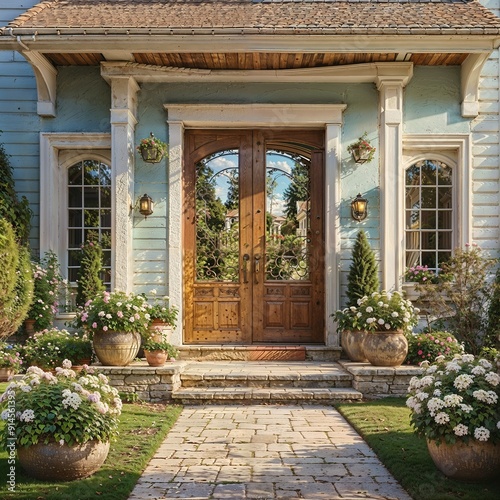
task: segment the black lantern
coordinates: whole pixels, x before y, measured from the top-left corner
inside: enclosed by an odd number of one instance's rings
[[[139,212],[145,217],[146,217],[152,214],[154,205],[152,198],[146,194],[145,194],[140,198],[139,203]]]
[[[367,210],[368,200],[362,196],[359,192],[355,199],[352,200],[351,205],[351,214],[353,219],[359,222],[367,218]]]

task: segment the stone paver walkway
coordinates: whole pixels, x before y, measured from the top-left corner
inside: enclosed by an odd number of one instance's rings
[[[225,406],[210,405],[186,407],[142,475],[128,500],[159,499],[284,499],[386,499],[411,500],[408,495],[388,472],[365,442],[332,406],[283,406],[279,405]]]

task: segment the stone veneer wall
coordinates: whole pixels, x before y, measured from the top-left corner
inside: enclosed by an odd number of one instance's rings
[[[151,402],[164,402],[172,399],[172,392],[180,388],[181,384],[181,380],[180,376],[184,363],[178,362],[159,367],[150,367],[145,364],[124,367],[100,366],[94,366],[96,373],[102,373],[108,377],[111,385],[121,392],[136,394],[140,400]]]
[[[421,368],[414,366],[384,367],[376,367],[366,363],[360,363],[340,360],[340,363],[343,368],[353,375],[353,389],[357,390],[363,394],[365,398],[377,398],[395,396],[405,396],[412,377],[420,375],[423,372]]]

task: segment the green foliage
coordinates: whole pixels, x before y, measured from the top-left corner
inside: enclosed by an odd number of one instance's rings
[[[418,323],[418,315],[419,309],[413,307],[411,301],[407,300],[398,292],[389,293],[391,292],[382,291],[373,293],[360,299],[357,307],[351,306],[342,310],[337,310],[334,316],[337,323],[337,331],[350,330],[364,330],[368,332],[384,332],[390,330],[401,330],[407,334],[411,332],[413,327]]]
[[[451,362],[439,357],[433,364],[425,362],[421,365],[424,369],[422,376],[411,378],[406,405],[412,410],[411,423],[418,434],[432,441],[451,443],[462,441],[466,443],[471,439],[496,442],[500,441],[500,428],[496,425],[500,420],[500,407],[497,402],[500,395],[500,377],[489,360],[476,358],[471,354],[457,355]]]
[[[437,284],[428,283],[416,285],[416,289],[420,294],[420,298],[425,307],[428,317],[439,320],[444,321],[447,330],[453,333],[459,342],[464,344],[466,352],[478,354],[482,347],[493,345],[495,332],[488,328],[488,314],[490,302],[499,284],[488,279],[495,262],[482,256],[480,248],[473,244],[466,246],[465,250],[459,249],[455,250],[454,256],[441,265],[442,269]]]
[[[495,347],[500,350],[500,267],[496,272],[494,285],[488,310],[488,324],[485,344],[490,347]]]
[[[0,338],[7,338],[15,332],[25,318],[33,298],[33,283],[29,252],[25,247],[16,242],[16,236],[11,224],[5,219],[0,218]]]
[[[122,401],[124,404],[129,403],[127,404],[136,403],[140,400],[139,399],[138,394],[135,392],[119,392],[119,396]]]
[[[149,352],[156,351],[163,351],[168,353],[169,358],[177,358],[179,351],[174,346],[167,342],[161,341],[147,340],[143,345],[144,350],[151,351]]]
[[[16,192],[12,169],[8,156],[6,153],[3,144],[0,144],[0,219],[4,218],[12,224],[17,237],[16,239],[23,244],[27,243],[31,226],[31,219],[33,214],[29,206],[29,201],[23,196],[20,200]]]
[[[437,356],[443,356],[447,359],[451,359],[454,355],[463,353],[463,347],[451,333],[444,331],[434,331],[431,333],[423,333],[408,336],[408,342],[409,346],[406,360],[407,364],[418,365],[424,361],[433,362]]]
[[[41,331],[52,326],[54,318],[58,311],[59,301],[59,296],[63,287],[66,286],[66,281],[60,273],[59,264],[56,254],[49,250],[38,263],[34,263],[33,278],[34,276],[34,295],[32,304],[28,313],[29,318],[35,320],[34,327],[35,331]]]
[[[367,131],[362,136],[358,138],[358,140],[351,144],[347,148],[348,152],[349,152],[355,156],[363,158],[368,162],[372,161],[375,153],[376,149],[375,147],[371,145],[367,138]]]
[[[61,366],[64,360],[68,360],[75,365],[81,365],[83,361],[88,362],[92,359],[93,352],[92,349],[92,343],[85,334],[71,333],[66,330],[59,330],[56,328],[37,333],[32,337],[28,339],[24,347],[24,357],[27,365],[35,365],[45,369],[53,369],[58,366]]]
[[[79,377],[70,369],[56,368],[56,376],[37,367],[30,367],[24,378],[12,382],[2,397],[2,418],[15,418],[15,435],[10,437],[8,426],[2,432],[1,437],[3,444],[9,443],[8,438],[14,436],[17,446],[29,446],[37,443],[59,442],[71,445],[78,443],[82,444],[91,440],[108,441],[116,437],[119,417],[122,405],[117,390],[109,385],[105,375],[94,376],[88,372]],[[13,400],[15,407],[8,403]]]
[[[305,201],[309,199],[309,165],[305,162],[303,157],[299,155],[293,155],[285,152],[286,156],[291,156],[294,161],[294,165],[291,171],[291,176],[292,182],[285,190],[283,194],[286,204],[285,212],[287,219],[295,220],[297,213],[297,202]]]
[[[151,320],[160,320],[165,323],[175,328],[178,314],[178,309],[174,306],[170,305],[168,296],[165,296],[161,298],[154,297],[151,302],[148,301],[147,306],[149,315]],[[152,289],[151,293],[155,295],[156,291]]]
[[[103,266],[103,252],[97,236],[94,232],[89,232],[89,237],[81,249],[80,267],[78,275],[78,284],[76,302],[76,306],[83,306],[89,300],[93,298],[101,292],[106,290],[100,277]]]
[[[375,258],[375,255],[369,244],[368,240],[364,231],[359,230],[352,252],[352,261],[349,269],[347,294],[348,300],[348,306],[356,306],[359,299],[379,290],[378,265]]]

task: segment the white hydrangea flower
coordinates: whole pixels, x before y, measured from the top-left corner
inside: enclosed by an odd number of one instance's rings
[[[485,368],[479,365],[474,367],[473,368],[471,371],[472,374],[479,376],[484,375],[486,372]]]
[[[474,430],[474,438],[480,441],[488,441],[488,440],[490,436],[490,431],[484,427],[479,427]]]
[[[471,375],[467,374],[461,374],[455,378],[454,385],[458,390],[464,390],[468,388],[474,381],[474,379]]]
[[[442,394],[441,390],[437,389],[435,389],[433,393],[433,396],[438,397],[440,397]]]
[[[444,397],[444,403],[446,407],[452,407],[457,406],[463,401],[463,397],[459,395],[455,394],[449,394]]]
[[[0,419],[3,420],[8,420],[11,416],[11,410],[7,409],[4,409],[0,415]]]
[[[500,383],[500,375],[494,372],[488,372],[485,376],[485,380],[491,385],[495,387]]]
[[[466,363],[470,363],[474,361],[474,355],[470,354],[463,354],[461,357],[462,361]]]
[[[65,369],[71,369],[72,365],[71,361],[67,359],[64,359],[62,363],[62,367]]]
[[[463,412],[468,414],[472,412],[473,411],[473,407],[470,405],[464,404],[460,404],[459,407]]]
[[[370,306],[369,305],[366,309],[367,314],[368,313],[372,313],[373,312],[373,308]]]
[[[460,372],[461,370],[461,368],[459,364],[454,361],[447,363],[446,367],[445,368],[446,372]]]
[[[464,436],[468,434],[468,427],[463,424],[459,424],[453,428],[455,435],[460,436]]]
[[[381,318],[379,318],[377,322],[380,326],[381,325],[385,324],[385,320]]]
[[[423,391],[418,391],[415,396],[418,400],[422,401],[428,398],[429,396],[430,395]]]
[[[24,384],[20,386],[21,390],[22,391],[27,393],[32,391],[32,387],[30,385]]]
[[[423,377],[422,377],[420,381],[420,387],[426,387],[432,385],[434,381],[434,377],[431,375],[427,375]]]
[[[434,418],[436,423],[441,424],[445,424],[450,421],[450,418],[448,414],[444,412],[440,412]]]
[[[484,402],[488,404],[496,404],[498,400],[498,398],[497,394],[493,391],[485,391],[481,389],[482,390],[477,390],[472,393],[473,397],[480,401]]]
[[[375,318],[367,318],[366,321],[367,324],[370,324],[374,322],[375,320]]]
[[[80,405],[82,401],[80,397],[77,393],[73,393],[69,390],[70,394],[62,400],[62,405],[66,408],[71,407],[76,410]]]
[[[433,415],[445,406],[444,401],[438,398],[434,397],[427,402],[427,407],[429,410],[432,417]]]
[[[399,313],[395,311],[394,310],[391,314],[391,315],[393,318],[397,318],[399,315]]]
[[[483,367],[488,370],[491,370],[492,368],[492,363],[485,359],[480,359],[479,362],[479,364]]]
[[[32,422],[35,418],[35,414],[33,410],[32,409],[28,409],[23,411],[19,418],[20,421],[28,422]]]
[[[427,372],[428,374],[432,374],[436,372],[437,370],[437,366],[435,365],[433,365],[428,367]],[[428,364],[428,361],[427,362]]]

